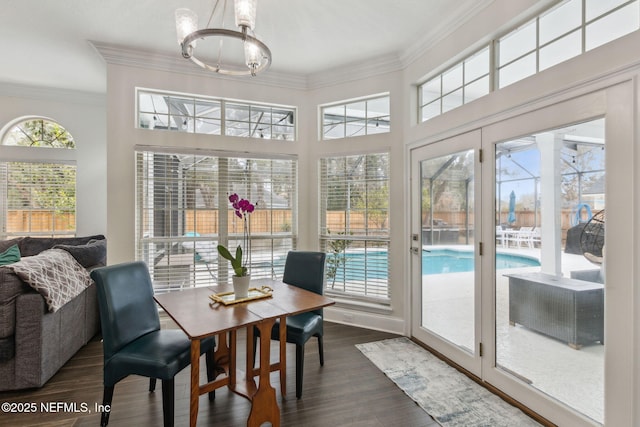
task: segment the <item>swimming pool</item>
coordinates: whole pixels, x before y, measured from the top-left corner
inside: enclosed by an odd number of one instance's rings
[[[474,267],[473,251],[468,251],[448,249],[436,249],[422,252],[422,274],[441,274],[473,271]],[[364,272],[367,279],[387,278],[387,251],[369,251],[365,260],[364,254],[355,252],[345,254],[346,269],[342,271],[347,275],[340,277],[349,280],[362,280]],[[496,257],[496,269],[517,268],[536,266],[540,266],[539,260],[532,257],[521,255],[498,253]]]
[[[438,274],[473,271],[474,267],[473,251],[461,251],[449,249],[439,249],[428,252],[423,249],[422,264],[423,274]],[[496,255],[496,269],[516,268],[536,266],[540,266],[539,262],[536,258],[521,255],[498,253]]]

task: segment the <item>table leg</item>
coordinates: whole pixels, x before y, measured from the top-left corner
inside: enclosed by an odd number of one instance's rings
[[[279,370],[280,380],[281,394],[283,398],[286,398],[286,316],[282,316],[280,319],[279,340],[280,354],[279,366],[280,366]]]
[[[191,339],[191,380],[190,403],[190,427],[196,427],[198,411],[199,397],[200,396],[199,389],[200,385],[199,378],[200,346],[200,339]]]
[[[256,325],[260,332],[260,356],[259,379],[259,385],[255,393],[252,398],[252,404],[250,414],[247,423],[247,427],[257,427],[266,422],[271,422],[273,427],[280,427],[280,410],[277,404],[275,390],[270,383],[270,336],[272,328],[275,323],[275,319],[266,319]]]
[[[229,332],[229,341],[230,339],[229,348],[229,370],[228,374],[229,380],[229,388],[234,389],[237,382],[237,365],[236,361],[237,347],[237,330],[233,330]]]

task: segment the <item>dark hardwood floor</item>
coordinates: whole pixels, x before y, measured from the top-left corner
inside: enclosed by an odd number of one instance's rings
[[[356,349],[355,344],[379,340],[396,336],[391,334],[326,322],[324,343],[325,351],[325,366],[319,366],[316,338],[312,338],[305,347],[306,351],[303,394],[299,401],[295,396],[295,349],[293,345],[287,345],[287,399],[281,398],[276,372],[272,377],[282,415],[281,426],[386,426],[438,426],[435,422],[390,380]],[[34,413],[0,413],[0,426],[99,426],[100,414],[95,412],[95,405],[102,403],[102,347],[99,336],[82,349],[42,388],[18,392],[0,392],[0,402],[35,403],[38,410]],[[148,393],[148,378],[131,376],[116,384],[109,426],[162,426],[162,402],[160,383],[154,393]],[[198,426],[245,426],[251,404],[245,399],[223,388],[216,391],[216,400],[210,403],[205,395],[200,398]],[[189,421],[189,368],[176,375],[175,404],[175,426],[187,426]],[[70,412],[60,405],[59,412],[43,412],[40,407],[41,401],[56,409],[57,403],[76,405],[79,412]],[[240,361],[244,360],[244,338],[240,333],[241,339],[238,348]],[[82,412],[84,404],[90,412]]]

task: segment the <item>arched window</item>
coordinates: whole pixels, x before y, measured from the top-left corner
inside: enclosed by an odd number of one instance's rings
[[[20,236],[74,236],[76,228],[76,175],[75,142],[71,134],[59,124],[47,118],[30,117],[18,119],[6,126],[1,134],[0,157],[0,205],[3,213],[1,221],[0,238],[8,238]]]

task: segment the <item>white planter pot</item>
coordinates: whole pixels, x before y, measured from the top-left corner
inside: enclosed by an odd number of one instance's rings
[[[235,299],[247,298],[248,294],[248,291],[250,283],[250,276],[232,276]]]

